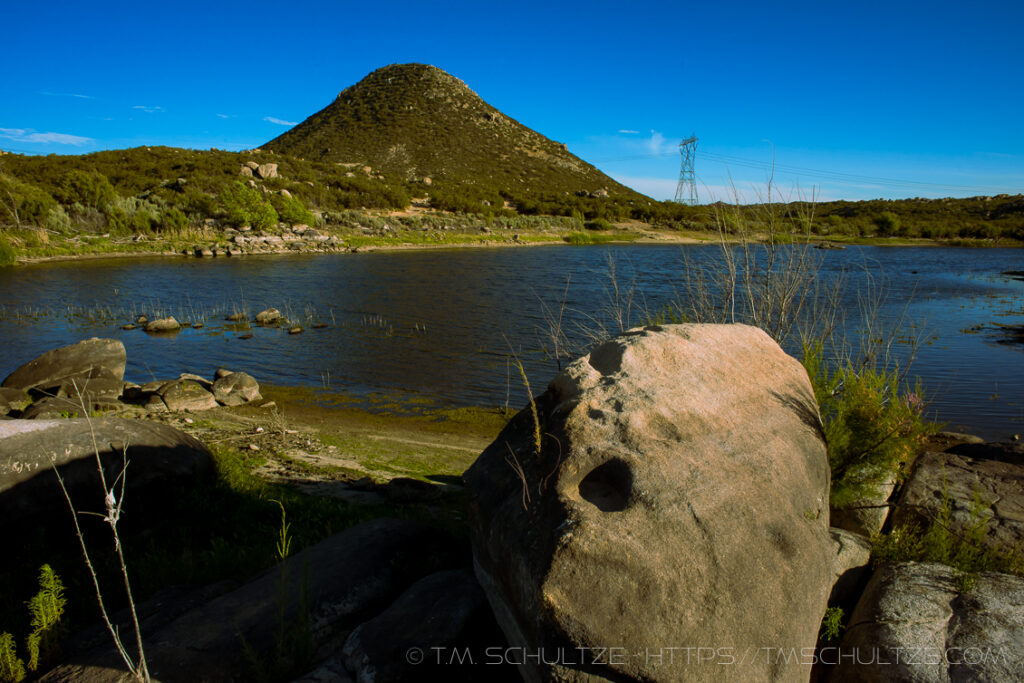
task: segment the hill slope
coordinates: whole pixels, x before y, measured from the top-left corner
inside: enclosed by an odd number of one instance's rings
[[[442,185],[468,183],[509,196],[535,196],[541,194],[609,191],[609,195],[632,199],[646,199],[567,151],[564,147],[497,111],[458,79],[435,67],[421,64],[387,65],[340,93],[333,103],[287,132],[264,145],[264,149],[308,159],[364,165],[410,180],[428,177]]]

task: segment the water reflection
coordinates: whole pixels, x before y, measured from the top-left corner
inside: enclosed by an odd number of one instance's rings
[[[545,339],[545,311],[559,313],[570,343],[584,344],[589,328],[619,324],[605,309],[615,296],[634,323],[686,293],[681,252],[694,263],[719,258],[717,247],[633,246],[617,247],[441,250],[322,256],[288,256],[241,259],[145,259],[49,264],[0,271],[0,337],[4,350],[0,373],[6,373],[47,349],[97,335],[121,338],[129,353],[128,377],[139,382],[189,371],[209,375],[219,366],[245,369],[264,382],[338,388],[366,398],[374,394],[425,397],[449,404],[522,405],[526,395],[506,363],[511,350],[522,359],[537,392],[556,370],[550,340]],[[912,325],[925,325],[935,339],[919,349],[913,370],[934,398],[933,408],[941,419],[968,426],[991,437],[1022,431],[1024,416],[1024,365],[1019,344],[999,344],[999,326],[1024,323],[1024,283],[1001,273],[1019,269],[1021,250],[989,250],[861,247],[822,252],[821,282],[844,277],[843,306],[855,311],[858,295],[885,278],[888,297],[882,313],[892,320],[904,311]],[[250,315],[272,305],[307,328],[300,336],[279,329],[253,328],[249,340],[222,319],[237,309]],[[140,313],[171,314],[186,322],[204,322],[205,328],[157,338],[118,327]],[[609,279],[609,256],[613,258],[618,294]]]

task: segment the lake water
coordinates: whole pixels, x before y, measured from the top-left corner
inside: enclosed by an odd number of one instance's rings
[[[557,370],[545,333],[550,317],[562,311],[563,329],[580,344],[597,320],[616,327],[606,312],[615,295],[609,275],[609,259],[614,265],[622,311],[628,299],[632,323],[685,293],[683,254],[694,264],[719,258],[717,247],[625,245],[597,247],[552,247],[374,252],[361,254],[210,259],[154,258],[41,264],[0,271],[0,376],[47,350],[93,336],[120,338],[128,349],[127,379],[140,382],[192,372],[211,377],[217,367],[245,370],[262,382],[315,387],[350,394],[371,404],[430,401],[440,405],[522,405],[526,395],[509,357],[512,351],[523,361],[534,391],[539,393]],[[890,321],[904,314],[907,330],[925,329],[927,342],[919,347],[910,375],[921,378],[934,417],[993,439],[1024,431],[1024,345],[1012,342],[1006,330],[1024,324],[1024,282],[1001,273],[1024,270],[1024,249],[986,249],[853,247],[814,253],[823,260],[818,280],[825,284],[843,277],[843,306],[855,311],[858,294],[884,280],[886,299],[879,312]],[[301,335],[274,328],[237,329],[223,318],[236,310],[252,315],[266,307],[275,307],[307,328]],[[206,326],[169,336],[153,336],[119,327],[143,312],[151,317],[167,314]]]

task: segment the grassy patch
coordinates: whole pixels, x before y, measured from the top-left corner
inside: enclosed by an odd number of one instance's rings
[[[944,489],[943,502],[938,513],[927,527],[911,524],[898,527],[873,539],[872,555],[876,562],[916,561],[942,563],[958,570],[957,583],[962,593],[971,590],[979,572],[991,571],[1024,576],[1024,551],[1020,548],[1003,546],[988,539],[988,521],[991,517],[990,504],[975,493],[968,520],[964,525],[955,525],[952,518],[952,501]]]
[[[637,240],[640,236],[639,234],[630,232],[574,232],[562,237],[563,241],[569,244],[578,246],[583,245],[590,245],[603,244],[615,242],[628,242]]]

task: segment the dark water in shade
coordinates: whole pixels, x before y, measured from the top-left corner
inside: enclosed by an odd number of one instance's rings
[[[694,263],[719,257],[717,247],[631,246],[381,252],[350,255],[257,257],[242,259],[143,259],[47,264],[0,270],[0,376],[47,350],[95,335],[122,339],[128,351],[127,379],[141,382],[189,371],[209,376],[220,366],[249,371],[261,382],[329,388],[374,401],[430,400],[442,405],[521,405],[526,397],[516,370],[508,368],[510,348],[523,360],[535,394],[541,391],[556,371],[555,361],[544,353],[545,305],[555,314],[565,297],[564,328],[580,341],[580,328],[603,318],[610,298],[609,257],[613,258],[622,301],[632,288],[631,317],[634,323],[685,292],[682,252]],[[934,417],[994,439],[1024,431],[1024,344],[1010,342],[1003,326],[1024,326],[1024,282],[1000,273],[1024,270],[1024,249],[853,248],[815,253],[823,260],[820,283],[843,276],[843,305],[855,312],[858,293],[884,279],[887,298],[880,313],[890,320],[904,314],[910,328],[923,326],[932,341],[920,347],[910,373],[922,380]],[[282,329],[252,328],[249,340],[222,319],[236,309],[252,315],[273,305],[306,327],[304,334],[290,335]],[[138,313],[175,315],[179,320],[202,321],[206,327],[160,337],[119,328]],[[311,329],[314,322],[327,323],[325,329]]]

